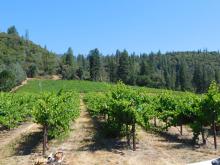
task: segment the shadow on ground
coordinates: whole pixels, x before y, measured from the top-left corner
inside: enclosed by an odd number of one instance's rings
[[[16,145],[15,151],[15,155],[28,155],[32,153],[41,142],[42,140],[42,132],[33,132],[33,133],[23,136],[22,140]]]
[[[171,148],[175,148],[179,149],[182,148],[186,148],[193,149],[198,148],[204,145],[205,144],[199,143],[200,144],[195,144],[192,139],[192,138],[187,137],[183,135],[177,134],[173,134],[169,132],[164,131],[152,130],[154,131],[148,132],[155,134],[155,133],[160,137],[161,137],[163,138],[158,140],[162,142],[167,142],[171,144],[169,147]]]
[[[94,152],[100,150],[104,150],[112,152],[115,152],[115,150],[121,150],[126,148],[127,149],[129,148],[126,141],[121,140],[123,139],[117,138],[108,138],[104,136],[102,124],[97,118],[92,118],[92,124],[90,125],[94,125],[93,129],[94,135],[92,138],[86,137],[82,140],[86,143],[82,147],[77,150],[80,151],[89,151]]]

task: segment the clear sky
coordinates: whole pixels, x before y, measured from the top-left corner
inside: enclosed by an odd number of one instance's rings
[[[220,50],[220,0],[11,0],[1,0],[0,5],[0,31],[6,31],[9,26],[14,25],[16,26],[20,34],[24,35],[26,29],[29,29],[29,35],[31,40],[43,46],[46,45],[48,49],[58,53],[64,53],[70,45],[73,48],[74,54],[82,53],[87,54],[92,48],[98,48],[104,54],[109,54],[113,53],[118,49],[126,49],[130,52],[134,52],[138,53],[162,50],[162,52],[169,51],[206,49],[211,50]]]

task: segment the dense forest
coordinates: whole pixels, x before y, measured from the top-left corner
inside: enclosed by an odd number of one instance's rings
[[[96,81],[116,82],[120,80],[127,84],[132,85],[145,86],[149,87],[162,88],[185,91],[194,91],[198,93],[201,93],[206,91],[211,81],[216,80],[219,84],[220,80],[220,53],[216,51],[199,50],[197,51],[173,52],[162,53],[159,51],[156,53],[130,54],[125,50],[121,51],[117,50],[115,54],[108,55],[104,55],[97,49],[92,50],[86,55],[80,54],[75,56],[71,47],[63,55],[59,55],[47,50],[46,46],[43,48],[29,40],[28,32],[26,32],[24,36],[20,36],[14,26],[8,28],[7,32],[0,32],[0,90],[4,91],[8,91],[28,77],[45,76],[55,74],[59,74],[64,79],[78,79]]]
[[[76,71],[76,75],[81,79],[90,79],[94,81],[101,81],[116,82],[121,79],[124,83],[132,85],[145,86],[159,88],[164,88],[176,90],[187,91],[185,90],[194,91],[200,93],[205,92],[210,84],[211,80],[216,80],[219,84],[220,80],[220,52],[208,52],[207,50],[201,51],[169,52],[162,54],[159,50],[157,53],[143,54],[137,55],[134,53],[129,55],[126,50],[122,51],[117,50],[115,54],[111,55],[101,55],[97,48],[89,52],[89,56],[78,55],[75,60],[75,62],[78,67]]]

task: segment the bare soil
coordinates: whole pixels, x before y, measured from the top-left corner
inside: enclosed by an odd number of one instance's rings
[[[64,141],[56,140],[50,141],[50,148],[47,152],[48,156],[51,152],[55,152],[59,150],[63,151],[65,156],[63,165],[116,165],[114,164],[123,165],[131,165],[135,164],[142,165],[169,165],[184,164],[211,159],[218,157],[217,152],[210,148],[202,147],[196,148],[189,143],[191,136],[187,127],[184,127],[183,132],[183,136],[179,137],[178,128],[174,127],[170,128],[168,132],[158,133],[158,134],[146,131],[139,127],[137,127],[137,151],[133,151],[127,147],[125,139],[105,139],[100,133],[100,128],[96,120],[90,117],[81,98],[81,112],[80,116],[72,125],[70,134]],[[41,139],[42,134],[39,130],[39,127],[35,127],[30,133],[19,140],[13,148],[14,152],[5,157],[0,157],[0,164],[4,165],[8,164],[13,165],[30,165],[42,158],[41,153],[42,148]]]
[[[26,138],[29,136],[39,133],[39,126],[36,124],[32,123],[28,122],[30,123],[25,123],[21,125],[17,128],[13,130],[7,131],[1,131],[0,134],[0,165],[4,165],[2,164],[9,165],[14,165],[19,164],[19,162],[23,159],[20,159],[23,154],[28,154],[31,153],[31,148],[27,148],[32,146],[30,145],[28,145],[28,147],[24,149],[20,144],[25,143],[23,144],[27,143]]]
[[[115,164],[124,165],[131,165],[135,164],[144,165],[149,164],[158,165],[162,165],[183,164],[216,158],[218,153],[210,149],[206,151],[206,148],[201,148],[197,149],[188,142],[191,138],[191,134],[188,134],[188,130],[184,127],[183,133],[185,134],[182,139],[177,137],[176,134],[179,134],[178,129],[174,127],[170,129],[167,133],[162,134],[158,134],[147,132],[140,127],[137,128],[137,151],[133,151],[126,146],[126,139],[107,139],[100,135],[100,129],[97,124],[96,120],[92,119],[88,113],[84,104],[81,99],[81,115],[72,126],[72,130],[70,135],[68,139],[66,139],[64,143],[59,144],[54,141],[54,147],[47,153],[53,152],[58,150],[62,150],[65,154],[64,165],[99,165],[106,164],[111,165]]]

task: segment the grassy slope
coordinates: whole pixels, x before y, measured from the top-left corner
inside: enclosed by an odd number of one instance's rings
[[[57,81],[51,80],[29,80],[28,83],[17,90],[18,93],[32,93],[49,92],[57,92],[61,89],[66,90],[74,90],[77,92],[83,93],[94,92],[103,92],[107,91],[111,89],[112,84],[110,84],[102,82],[93,82],[89,81],[73,80],[55,80]],[[168,90],[164,89],[157,89],[153,88],[139,87],[136,86],[132,88],[139,89],[140,89],[144,92],[155,94],[159,94]],[[185,92],[173,91],[169,90],[170,93],[171,92],[174,94],[180,95],[185,94]]]
[[[17,90],[18,93],[39,93],[43,91],[46,92],[57,92],[61,89],[66,90],[74,90],[77,92],[83,93],[92,92],[101,92],[109,90],[111,85],[107,84],[108,83],[98,82],[83,81],[75,80],[34,80],[29,80],[28,83]]]

